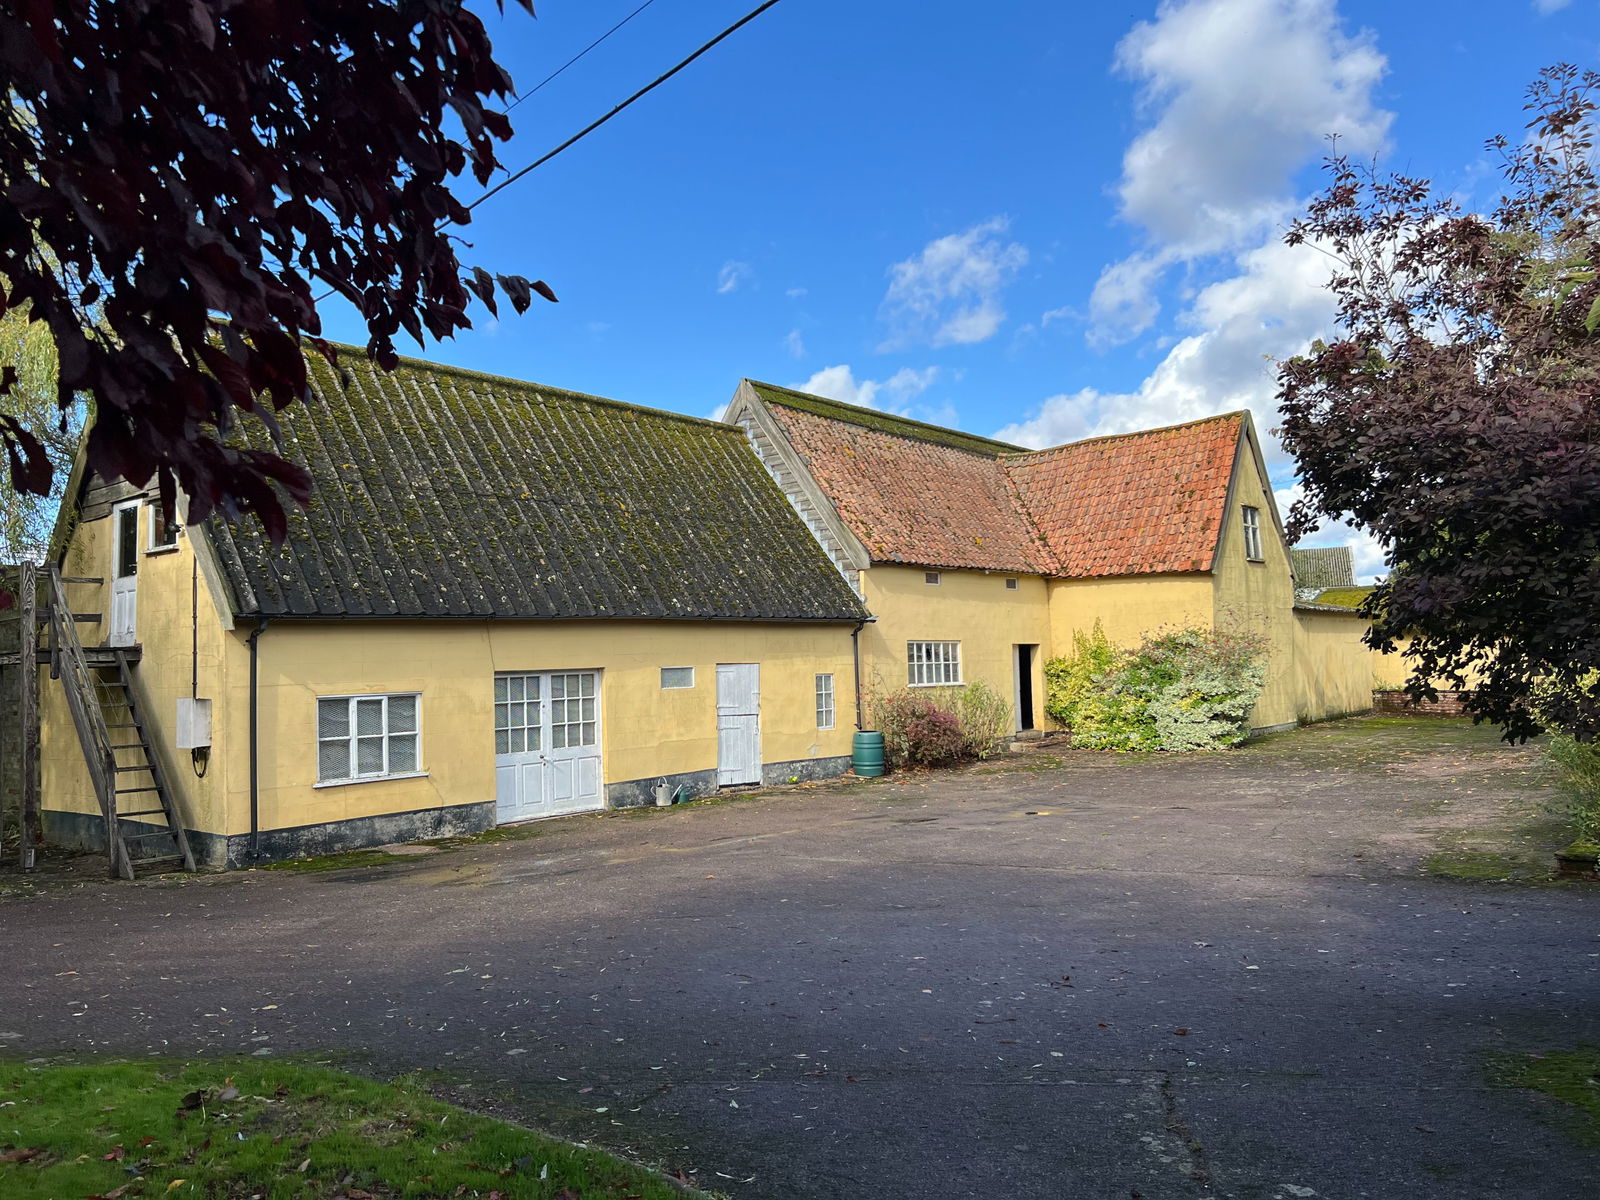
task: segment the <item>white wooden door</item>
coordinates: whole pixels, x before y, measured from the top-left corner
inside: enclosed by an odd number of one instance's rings
[[[497,822],[502,823],[595,810],[604,806],[599,734],[599,676],[597,672],[501,673],[495,678],[495,721]]]
[[[112,517],[113,521],[110,624],[108,641],[111,646],[132,646],[136,641],[137,574],[140,557],[137,538],[139,502],[135,501],[115,507]]]
[[[548,675],[549,747],[547,761],[547,791],[549,808],[553,814],[589,811],[602,807],[601,759],[600,754],[598,676],[596,672],[567,672]]]
[[[518,673],[497,675],[495,679],[495,719],[497,823],[508,823],[543,815],[545,770],[544,746],[543,675]]]
[[[718,785],[760,783],[761,763],[759,717],[760,700],[759,663],[717,664]]]

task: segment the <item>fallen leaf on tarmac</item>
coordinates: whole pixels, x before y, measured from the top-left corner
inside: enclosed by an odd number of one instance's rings
[[[305,1158],[296,1169],[298,1173],[305,1173],[311,1164],[311,1158]]]
[[[1187,1027],[1181,1027],[1174,1030],[1174,1034],[1178,1036],[1186,1036],[1190,1033],[1190,1029]]]
[[[186,1182],[186,1180],[178,1177],[170,1182],[166,1190],[169,1192],[177,1188]]]
[[[109,1191],[86,1197],[86,1200],[118,1200],[131,1188],[131,1182],[118,1187]]]

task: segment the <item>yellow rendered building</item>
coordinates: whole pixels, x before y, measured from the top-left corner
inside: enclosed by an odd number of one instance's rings
[[[1292,567],[1252,421],[1248,412],[1035,451],[746,379],[739,386],[723,419],[742,427],[770,474],[873,616],[860,638],[864,677],[872,689],[959,686],[979,680],[1011,700],[1018,730],[1045,728],[1043,661],[1072,651],[1074,635],[1101,627],[1114,642],[1130,646],[1152,631],[1189,627],[1242,629],[1261,633],[1269,647],[1269,677],[1251,722],[1258,731],[1370,709],[1372,668],[1363,619],[1351,612],[1297,601]]]
[[[385,374],[349,350],[347,383],[313,358],[316,400],[281,414],[285,455],[313,472],[316,496],[274,547],[253,520],[166,526],[155,496],[122,483],[75,478],[63,514],[58,567],[83,645],[103,677],[117,653],[129,665],[143,730],[199,864],[219,867],[485,829],[494,824],[838,774],[847,767],[855,721],[854,633],[868,614],[731,426],[413,361]],[[48,840],[103,847],[106,821],[62,687],[44,680],[41,715],[42,799]],[[120,834],[161,843],[136,744],[125,742],[116,759]]]

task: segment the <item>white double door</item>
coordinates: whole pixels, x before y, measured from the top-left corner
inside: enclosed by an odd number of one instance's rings
[[[497,820],[502,823],[595,810],[604,807],[600,739],[600,675],[593,671],[500,673],[495,676],[495,721]]]

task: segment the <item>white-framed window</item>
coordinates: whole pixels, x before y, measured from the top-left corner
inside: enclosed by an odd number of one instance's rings
[[[420,749],[420,695],[416,693],[319,697],[317,701],[318,784],[325,784],[421,774]]]
[[[836,715],[834,684],[834,676],[830,674],[817,674],[815,678],[815,690],[817,725],[818,730],[830,730],[835,727]]]
[[[1242,519],[1245,553],[1249,561],[1263,561],[1263,554],[1260,519],[1260,509],[1252,506],[1243,506]]]
[[[908,646],[908,682],[910,686],[933,686],[957,684],[961,682],[960,665],[960,643],[956,641],[909,641]]]
[[[1005,581],[1005,586],[1007,590],[1018,590],[1019,586],[1019,581],[1015,578],[1007,578]]]
[[[664,667],[660,669],[660,686],[662,690],[690,689],[695,686],[695,669],[691,666],[685,667]]]
[[[169,522],[164,520],[161,502],[158,500],[147,505],[147,539],[146,552],[151,553],[175,549],[178,543],[179,527],[177,521]]]
[[[926,585],[940,585],[942,581],[942,576],[940,571],[926,571],[924,576]]]

